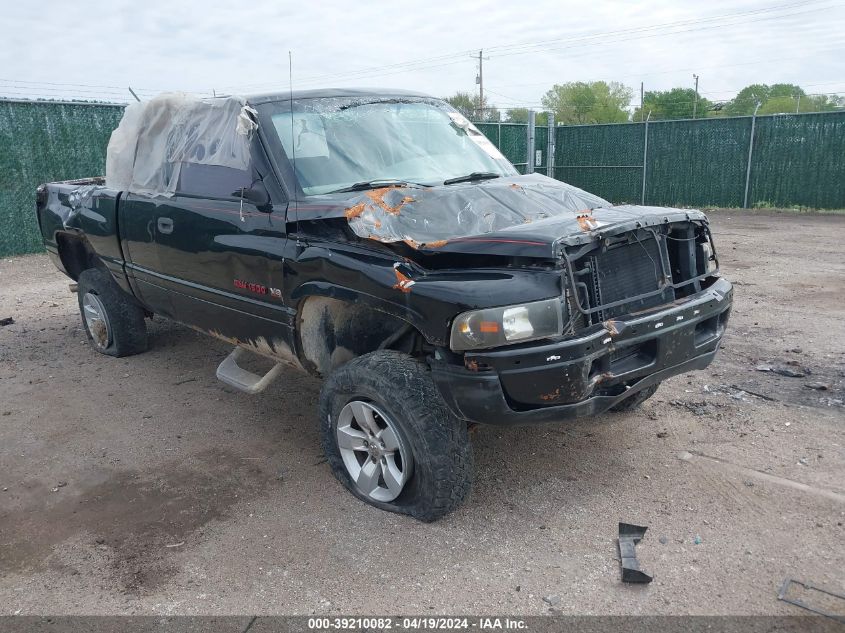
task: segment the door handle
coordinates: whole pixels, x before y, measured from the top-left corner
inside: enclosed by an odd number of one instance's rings
[[[159,217],[157,221],[158,232],[165,234],[169,234],[173,232],[174,224],[172,219],[167,217]]]

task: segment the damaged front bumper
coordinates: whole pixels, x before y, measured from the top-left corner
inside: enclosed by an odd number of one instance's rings
[[[432,375],[444,400],[457,416],[471,422],[504,425],[558,421],[602,413],[633,394],[675,375],[707,367],[713,360],[724,332],[732,303],[732,286],[727,280],[719,278],[703,291],[645,314],[609,321],[582,334],[552,343],[485,352],[466,353],[464,367],[437,360],[432,363]]]

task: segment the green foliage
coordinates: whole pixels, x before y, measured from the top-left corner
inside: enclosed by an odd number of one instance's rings
[[[512,123],[527,123],[528,119],[529,111],[527,108],[511,108],[506,111],[505,115],[505,121]]]
[[[792,84],[752,84],[742,89],[733,100],[724,107],[727,115],[731,116],[752,115],[757,103],[761,104],[757,114],[771,114],[805,112],[816,112],[833,111],[842,106],[845,101],[842,97],[825,95],[808,95],[800,86]]]
[[[650,120],[689,119],[696,118],[707,118],[714,104],[699,95],[696,102],[696,94],[694,89],[677,87],[667,91],[653,91],[645,92],[643,100],[643,107],[635,110],[632,119],[634,121],[644,120],[651,111]]]
[[[524,124],[528,122],[529,110],[526,108],[513,108],[506,111],[506,116],[505,120],[510,123],[522,123]],[[548,112],[535,112],[535,124],[538,126],[548,126]]]
[[[769,86],[762,84],[752,84],[742,89],[731,102],[726,105],[724,110],[728,116],[751,115],[757,103],[764,103],[769,97]]]
[[[544,107],[554,113],[556,122],[566,124],[616,123],[629,121],[626,108],[632,97],[632,90],[618,82],[597,81],[588,83],[582,82],[571,82],[560,85],[556,84],[541,98]]]
[[[495,122],[500,120],[501,114],[497,108],[485,97],[483,104],[480,104],[478,95],[458,91],[454,96],[444,98],[444,100],[466,117],[475,121],[486,121]]]
[[[446,97],[444,100],[461,113],[468,118],[475,116],[476,105],[477,97],[474,97],[468,93],[459,91],[454,95],[450,97]]]
[[[797,99],[799,96],[803,97],[807,95],[804,90],[799,86],[791,84],[773,84],[767,88],[769,88],[768,93],[768,98],[771,99],[784,97]]]

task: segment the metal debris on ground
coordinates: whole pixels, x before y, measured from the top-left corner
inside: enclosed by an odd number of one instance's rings
[[[702,416],[712,412],[714,408],[712,404],[704,401],[698,402],[689,402],[678,400],[673,400],[668,403],[672,406],[686,409],[690,412],[697,416]]]
[[[556,595],[551,595],[543,597],[543,601],[553,607],[560,605],[561,600],[560,596]]]
[[[622,569],[622,581],[630,583],[649,583],[653,580],[652,576],[643,571],[636,556],[635,545],[641,541],[645,534],[647,527],[619,522],[619,529],[618,544]]]
[[[739,393],[741,398],[742,394],[745,394],[768,401],[777,402],[777,399],[767,395],[747,389],[746,387],[742,387],[737,385],[730,385],[731,388],[738,390],[737,393]]]
[[[845,596],[813,585],[786,577],[778,593],[778,600],[783,601],[820,615],[845,623]],[[802,599],[789,596],[790,589],[795,586],[799,586],[814,597],[814,604],[809,604]],[[837,611],[826,610],[818,602]]]
[[[824,383],[818,382],[812,382],[807,384],[806,382],[805,387],[810,389],[822,391],[826,391],[830,389],[830,385]]]
[[[795,367],[795,369],[785,366],[781,366],[766,364],[758,364],[755,368],[757,371],[774,373],[782,376],[794,378],[801,378],[813,373],[808,369],[800,366],[793,362],[788,363]]]
[[[743,401],[749,401],[745,396],[751,396],[768,401],[778,402],[778,399],[758,392],[753,391],[746,387],[736,384],[721,384],[710,389],[709,393],[726,395],[734,400]]]

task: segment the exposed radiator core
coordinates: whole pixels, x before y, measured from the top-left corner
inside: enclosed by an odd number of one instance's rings
[[[641,241],[619,245],[590,257],[593,274],[592,279],[593,307],[599,307],[614,303],[622,300],[658,290],[663,278],[660,243],[653,239],[642,239]],[[626,302],[618,306],[601,309],[594,320],[604,320],[628,313],[642,310],[672,301],[674,297],[672,288],[667,288],[662,292],[647,298]]]

